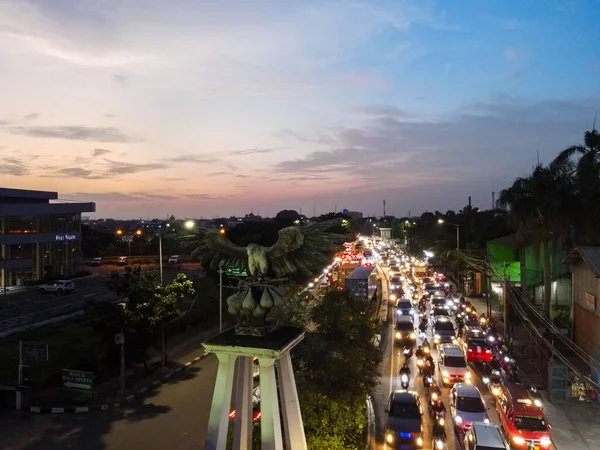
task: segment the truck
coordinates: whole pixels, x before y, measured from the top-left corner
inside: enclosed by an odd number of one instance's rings
[[[345,286],[345,281],[347,276],[351,274],[359,266],[358,262],[354,263],[349,263],[341,264],[337,269],[337,276],[336,280],[339,286]]]
[[[428,270],[427,265],[423,264],[419,265],[414,265],[413,268],[413,276],[416,280],[421,281],[425,276],[426,278],[428,274]]]
[[[359,300],[359,301],[370,302],[376,294],[377,288],[377,276],[374,267],[366,267],[362,266],[356,268],[353,272],[346,277],[344,287],[350,296]]]

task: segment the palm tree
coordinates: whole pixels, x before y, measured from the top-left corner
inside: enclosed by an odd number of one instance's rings
[[[579,243],[596,244],[600,243],[600,230],[597,225],[600,215],[600,203],[598,199],[600,195],[600,134],[593,126],[592,131],[587,131],[584,136],[584,145],[571,146],[561,152],[553,163],[560,164],[576,160],[576,167],[573,171],[579,192],[580,209],[578,214],[573,217],[576,226],[578,230],[578,237]]]
[[[543,310],[549,315],[551,298],[551,266],[550,257],[551,245],[564,241],[569,234],[572,214],[573,197],[575,191],[571,174],[573,169],[570,161],[556,161],[547,166],[537,164],[529,176],[516,179],[511,187],[500,192],[498,203],[500,207],[509,208],[509,221],[515,230],[520,249],[520,255],[522,284],[525,289],[527,284],[526,269],[524,259],[524,249],[527,243],[531,243],[538,256],[541,248],[543,255],[544,277],[544,295]]]

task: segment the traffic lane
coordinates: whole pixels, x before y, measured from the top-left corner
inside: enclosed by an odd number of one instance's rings
[[[114,271],[124,271],[126,267],[132,267],[136,266],[132,264],[128,266],[121,266],[114,264],[104,264],[100,266],[89,266],[85,268],[93,273],[105,276],[109,276]],[[173,266],[163,262],[163,272],[170,271],[178,272],[183,271],[203,271],[201,263],[197,262],[193,262],[189,263],[182,263],[181,266]],[[150,264],[143,264],[140,266],[144,269],[154,269],[159,270],[160,267],[158,263],[154,263]]]
[[[148,392],[147,396],[133,401],[125,408],[112,411],[100,411],[83,414],[43,415],[24,414],[22,419],[13,420],[9,425],[11,436],[5,436],[4,431],[2,441],[3,447],[15,450],[48,450],[71,449],[102,450],[124,450],[134,448],[143,448],[147,450],[187,450],[204,448],[211,404],[218,364],[216,356],[212,355],[178,375],[173,375],[166,383]]]

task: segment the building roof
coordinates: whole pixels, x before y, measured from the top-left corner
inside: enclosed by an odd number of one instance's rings
[[[509,235],[503,236],[499,238],[488,241],[487,240],[487,244],[509,247],[517,248],[518,247],[514,233]]]
[[[345,278],[347,279],[345,280],[358,279],[365,279],[369,277],[373,271],[375,267],[368,267],[360,266],[353,270],[351,274]]]
[[[58,199],[58,192],[28,190],[9,188],[0,188],[0,200],[9,198],[12,199],[30,199],[43,200]]]
[[[581,260],[583,260],[594,273],[596,277],[600,277],[600,247],[577,247],[563,260],[563,264],[574,264]]]

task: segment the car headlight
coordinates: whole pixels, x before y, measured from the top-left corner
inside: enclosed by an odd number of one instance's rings
[[[463,421],[463,420],[460,416],[456,416],[455,419],[455,420],[457,424],[461,424]]]
[[[454,344],[458,344],[458,340],[455,338],[453,338],[452,343]]]
[[[418,446],[422,446],[423,445],[423,441],[421,437],[418,437],[417,440],[417,444]]]
[[[487,418],[485,418],[484,421],[484,423],[490,423],[489,419]]]
[[[539,399],[535,399],[534,401],[534,405],[541,408],[542,407],[542,403]]]
[[[492,392],[494,396],[498,396],[500,392],[500,389],[496,387],[495,386],[492,390]]]
[[[465,377],[466,379],[470,379],[471,378],[471,374],[470,372],[466,372]]]
[[[434,338],[434,343],[436,343],[436,344],[440,342],[440,339],[438,338]]]
[[[549,446],[551,443],[551,439],[548,437],[542,437],[541,440],[541,445],[544,446]]]
[[[437,440],[436,443],[436,449],[439,450],[443,450],[445,445],[443,441],[439,440]]]
[[[482,379],[483,383],[487,385],[488,383],[489,385],[490,379],[487,377],[483,377]]]
[[[448,378],[450,375],[448,371],[444,370],[443,372],[442,370],[442,376]]]
[[[386,441],[391,444],[394,442],[394,435],[392,433],[388,433],[386,436]]]
[[[439,339],[440,339],[440,335],[439,334],[435,334],[434,337],[434,338]]]
[[[513,442],[517,445],[521,445],[525,442],[524,438],[523,438],[519,436],[513,436]]]
[[[433,394],[432,392],[432,400],[437,401],[438,398],[438,394],[434,392]]]
[[[410,338],[412,339],[416,339],[416,335],[414,332],[410,334]]]
[[[399,332],[397,332],[395,336],[396,336],[396,339],[400,339],[402,338],[402,334]]]

